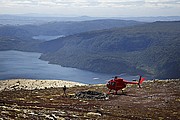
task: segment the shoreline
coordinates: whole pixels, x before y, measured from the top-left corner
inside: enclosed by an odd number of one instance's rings
[[[62,80],[45,80],[37,79],[39,80],[33,79],[9,79],[7,80],[0,80],[0,91],[7,90],[22,90],[20,89],[26,90],[43,89],[50,88],[54,88],[63,87],[65,84],[66,86],[67,87],[82,86],[87,85],[82,83],[77,82]]]

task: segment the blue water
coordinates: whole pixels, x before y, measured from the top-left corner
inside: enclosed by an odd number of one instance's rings
[[[52,36],[42,35],[37,35],[39,36],[34,36],[31,38],[39,40],[47,41],[55,39],[62,37],[66,37],[63,35]]]
[[[63,67],[59,65],[50,64],[49,65],[47,61],[43,61],[39,59],[37,58],[39,58],[41,54],[40,53],[26,52],[16,51],[12,50],[10,51],[0,51],[0,80],[7,79],[21,78],[38,79],[51,79],[68,80],[73,81],[90,84],[105,83],[106,83],[107,80],[112,78],[115,75],[97,73],[81,70],[74,68]],[[134,76],[128,76],[124,75],[125,79],[134,79]]]

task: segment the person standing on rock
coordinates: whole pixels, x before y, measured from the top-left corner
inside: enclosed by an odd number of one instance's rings
[[[63,90],[63,96],[67,97],[66,90],[66,88],[67,90],[66,85],[64,85]]]

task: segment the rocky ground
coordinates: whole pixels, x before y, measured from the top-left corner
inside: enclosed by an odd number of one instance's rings
[[[41,90],[37,87],[30,87],[28,90],[28,84],[23,86],[22,81],[17,81],[13,84],[9,84],[5,82],[0,83],[1,87],[0,96],[0,120],[9,120],[13,119],[24,120],[42,120],[46,119],[55,120],[79,120],[84,119],[115,120],[119,119],[126,120],[163,120],[176,120],[180,119],[180,79],[175,80],[166,80],[146,81],[142,84],[142,88],[139,88],[135,85],[129,85],[125,90],[123,95],[120,90],[117,95],[112,94],[106,95],[108,90],[105,85],[91,85],[75,84],[68,86],[67,91],[67,98],[63,94],[63,90],[62,88],[64,84],[59,83],[59,87],[56,82],[52,83],[51,87],[47,86],[42,87],[43,80],[37,82],[41,82]],[[80,93],[89,93],[97,97],[86,97]],[[106,97],[98,96],[102,95]]]
[[[41,89],[50,88],[54,88],[63,87],[65,85],[68,87],[77,86],[86,85],[81,83],[69,81],[59,80],[41,80],[25,79],[12,79],[10,80],[0,80],[0,91],[3,90],[22,90],[20,89],[27,90]]]

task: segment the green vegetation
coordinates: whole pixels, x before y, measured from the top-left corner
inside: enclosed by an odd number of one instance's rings
[[[45,24],[39,25],[10,26],[0,26],[0,50],[17,50],[26,51],[43,52],[41,59],[49,61],[50,63],[59,64],[63,66],[73,67],[86,70],[97,72],[119,74],[124,73],[128,73],[134,75],[140,74],[149,76],[157,78],[180,78],[180,54],[179,50],[180,46],[180,21],[168,22],[164,22],[144,23],[132,21],[114,20],[98,20],[75,22],[53,22]],[[32,37],[37,35],[65,35],[66,37],[55,39],[57,40],[45,41],[33,40]]]
[[[41,43],[40,41],[32,40],[26,41],[16,37],[10,37],[0,36],[0,51],[7,50],[16,50],[25,51],[38,52],[38,48],[37,45]]]
[[[95,30],[110,29],[110,28],[119,27],[119,28],[122,27],[132,26],[136,25],[143,24],[143,22],[139,22],[130,20],[118,20],[108,19],[105,19],[101,20],[83,21],[78,21],[60,22],[51,22],[38,25],[31,25],[13,26],[6,25],[4,26],[0,26],[0,36],[11,36],[29,39],[37,35],[56,35],[54,36],[61,35],[65,35],[65,36],[74,34],[84,32]]]
[[[65,35],[65,36],[77,33],[85,32],[95,30],[107,29],[117,27],[123,27],[132,26],[136,25],[143,24],[142,22],[138,22],[129,20],[119,20],[108,19],[104,20],[99,20],[85,21],[81,21],[57,22],[52,22],[36,25],[23,25],[19,26],[5,25],[0,26],[0,50],[14,50],[31,51],[43,52],[42,51],[46,50],[41,48],[41,51],[38,48],[38,44],[43,41],[31,39],[35,36],[42,35],[47,35],[53,36],[53,35],[57,36],[61,35]]]
[[[41,44],[41,48],[46,48],[46,53],[41,56],[41,59],[47,60],[51,63],[59,64],[65,66],[74,67],[87,70],[98,72],[119,74],[124,72],[132,74],[144,74],[153,76],[157,78],[179,78],[180,68],[180,54],[179,50],[180,44],[180,22],[156,22],[143,25],[136,26],[123,28],[117,28],[106,30],[95,31],[77,34],[73,35],[63,38],[47,42]]]

